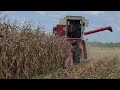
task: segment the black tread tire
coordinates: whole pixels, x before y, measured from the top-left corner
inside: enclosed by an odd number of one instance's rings
[[[73,63],[75,64],[79,64],[81,62],[83,58],[82,49],[78,47],[80,46],[76,45],[74,46],[73,55]]]

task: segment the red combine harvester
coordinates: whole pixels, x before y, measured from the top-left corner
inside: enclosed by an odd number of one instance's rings
[[[68,53],[68,57],[65,60],[65,67],[66,67],[73,64],[78,64],[85,59],[87,59],[87,55],[86,44],[85,40],[83,38],[84,35],[87,35],[102,31],[108,30],[112,32],[112,27],[110,26],[94,30],[89,31],[87,32],[83,32],[85,31],[85,27],[88,27],[89,21],[88,19],[85,19],[85,17],[79,16],[67,16],[62,19],[60,19],[60,21],[59,25],[58,25],[55,27],[53,27],[53,34],[57,36],[58,37],[60,37],[65,36],[68,42],[69,41],[71,43],[71,47]]]

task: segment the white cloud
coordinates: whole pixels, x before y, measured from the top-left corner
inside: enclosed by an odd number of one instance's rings
[[[104,11],[86,11],[84,12],[92,15],[99,15],[104,13]]]
[[[51,13],[46,16],[48,16],[56,18],[59,18],[61,15],[58,13]]]
[[[36,11],[36,13],[40,14],[42,16],[46,16],[47,15],[46,11]]]
[[[3,13],[1,14],[6,15],[13,15],[21,11],[3,11]]]
[[[6,14],[10,13],[10,11],[5,11]]]
[[[108,25],[112,26],[114,32],[120,32],[120,18],[118,17],[111,17],[109,16],[104,19],[106,23],[107,27]]]
[[[59,18],[63,16],[69,15],[73,15],[78,14],[76,15],[84,13],[86,14],[95,15],[96,16],[104,13],[104,11],[34,11],[37,13],[42,16],[48,16],[52,17]]]
[[[25,18],[27,17],[22,17],[22,18],[18,16],[12,16],[9,20],[12,22],[17,22],[15,23],[19,25],[19,26],[24,24],[26,22],[24,21],[29,21],[30,19]]]

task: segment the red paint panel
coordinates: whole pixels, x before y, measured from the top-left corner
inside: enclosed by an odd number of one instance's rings
[[[56,30],[56,35],[60,37],[65,35],[65,31],[63,30],[65,26],[66,25],[57,25],[56,28],[54,26],[53,30],[54,34]]]
[[[82,40],[83,50],[85,60],[86,58],[87,60],[87,55],[86,44],[84,40]]]
[[[71,52],[71,48],[68,53],[68,56],[65,60],[65,68],[69,67],[67,66],[72,66],[73,62],[73,53]]]

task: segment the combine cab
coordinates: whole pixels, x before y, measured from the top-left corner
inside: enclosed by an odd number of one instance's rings
[[[112,32],[112,27],[110,26],[94,30],[92,30],[87,32],[83,32],[85,31],[85,27],[88,27],[89,21],[88,19],[85,19],[85,17],[79,16],[67,16],[62,19],[60,19],[59,25],[58,25],[55,27],[53,27],[53,33],[58,37],[60,37],[65,36],[67,41],[69,41],[71,43],[71,47],[69,53],[68,51],[68,56],[65,61],[65,67],[66,67],[73,64],[78,64],[85,59],[87,59],[87,53],[85,40],[83,39],[84,35],[87,35],[102,31],[108,30]]]

